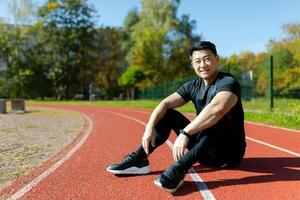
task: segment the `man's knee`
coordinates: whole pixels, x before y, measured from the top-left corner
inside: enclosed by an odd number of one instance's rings
[[[159,121],[157,125],[157,127],[167,127],[175,130],[175,131],[180,128],[183,128],[189,124],[190,122],[183,114],[176,110],[172,109],[168,109],[163,117]]]
[[[175,116],[174,115],[178,114],[175,112],[179,112],[173,109],[168,109],[164,115],[159,121],[160,122],[164,122],[164,121],[168,122],[172,120],[171,119]]]
[[[166,118],[171,118],[171,119],[176,117],[182,115],[179,111],[172,109],[167,109],[167,110],[164,116]]]

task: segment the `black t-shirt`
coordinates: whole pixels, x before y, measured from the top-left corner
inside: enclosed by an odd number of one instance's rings
[[[244,113],[241,100],[241,91],[239,83],[230,73],[219,72],[217,77],[210,85],[205,85],[203,79],[199,77],[191,81],[186,83],[180,87],[176,92],[187,102],[191,100],[195,107],[198,115],[203,109],[206,105],[210,103],[212,99],[216,96],[216,94],[222,91],[228,91],[234,93],[238,97],[238,101],[233,107],[218,123],[222,123],[222,127],[226,127],[226,132],[239,144],[240,148],[244,148],[246,145],[245,141],[244,120]]]

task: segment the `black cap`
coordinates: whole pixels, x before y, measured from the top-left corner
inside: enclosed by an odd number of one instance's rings
[[[215,56],[217,55],[217,51],[215,46],[212,42],[208,41],[203,41],[196,43],[190,48],[190,52],[189,53],[191,59],[192,57],[193,52],[198,50],[207,49],[211,50],[211,51]]]

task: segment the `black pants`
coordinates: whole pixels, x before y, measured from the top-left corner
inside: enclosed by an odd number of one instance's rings
[[[215,125],[198,134],[192,136],[187,147],[189,151],[178,161],[183,168],[187,171],[194,163],[199,162],[203,164],[212,164],[218,166],[222,166],[223,164],[227,164],[236,163],[242,160],[244,155],[244,151],[236,148],[232,141],[235,141],[234,138],[231,138],[231,134],[226,133],[222,120]],[[151,154],[157,147],[166,142],[169,137],[171,130],[174,130],[177,135],[179,135],[179,129],[185,128],[190,122],[184,115],[179,112],[175,110],[169,109],[165,115],[158,123],[155,128],[156,132],[155,133],[155,147],[149,146],[149,150]],[[142,146],[140,146],[136,151],[137,154],[142,157],[147,157],[147,156]]]

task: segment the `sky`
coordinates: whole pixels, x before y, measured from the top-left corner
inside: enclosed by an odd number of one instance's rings
[[[184,14],[188,14],[192,20],[196,21],[197,26],[193,33],[200,34],[204,40],[209,40],[216,44],[219,55],[223,57],[229,56],[235,53],[239,54],[245,51],[251,51],[255,53],[266,51],[266,45],[270,39],[280,40],[286,36],[282,29],[282,24],[287,23],[300,22],[300,0],[216,0],[212,1],[206,0],[181,0],[177,15],[180,16]],[[137,6],[139,11],[141,7],[140,0],[88,0],[88,2],[94,6],[99,16],[97,20],[100,25],[107,26],[118,27],[122,26],[124,18],[130,10]],[[9,13],[3,0],[0,3],[0,18],[9,19]],[[34,0],[40,5],[47,0]]]

